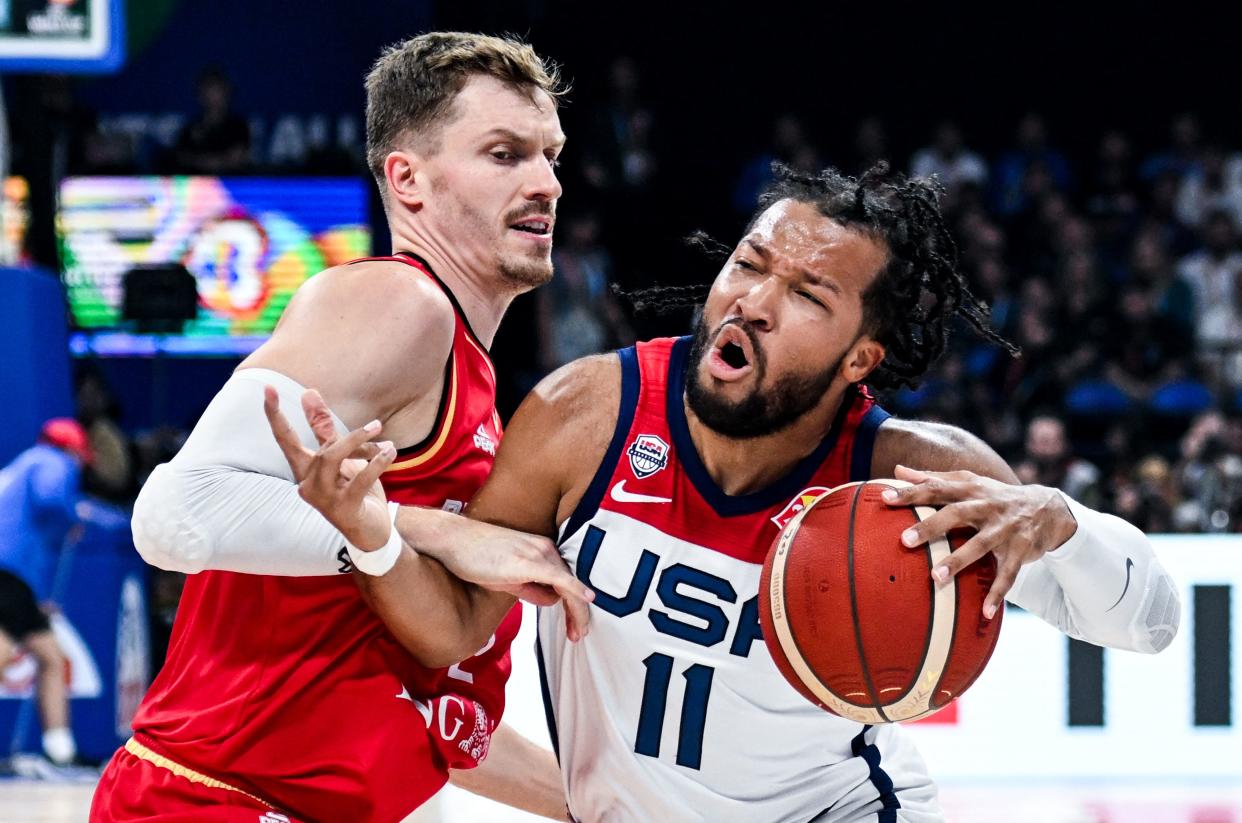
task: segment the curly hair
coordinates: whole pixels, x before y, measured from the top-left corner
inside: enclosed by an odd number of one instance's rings
[[[823,215],[881,241],[889,251],[889,260],[863,293],[863,330],[886,347],[885,359],[866,381],[880,390],[914,385],[945,349],[953,316],[961,317],[980,336],[1001,346],[1014,357],[1021,351],[991,327],[989,307],[971,293],[958,266],[956,245],[938,207],[943,188],[934,179],[908,178],[880,161],[857,179],[830,168],[815,174],[804,174],[778,163],[773,165],[775,179],[763,192],[748,227],[748,233],[764,211],[781,200],[791,199],[813,205]],[[697,305],[706,294],[709,286],[656,287],[627,294],[636,310],[663,310],[687,307],[693,297]],[[695,234],[689,242],[714,254],[721,248],[703,234]]]

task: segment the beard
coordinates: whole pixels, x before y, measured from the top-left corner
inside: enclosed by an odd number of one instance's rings
[[[504,284],[526,291],[545,284],[553,277],[553,271],[550,250],[543,250],[533,246],[523,252],[509,251],[503,248],[507,235],[496,242],[495,263],[496,270]],[[450,193],[447,185],[437,178],[432,183],[433,190],[442,195],[448,194],[452,197],[454,222],[472,235],[480,237],[495,236],[495,221]],[[524,208],[516,209],[505,217],[503,225],[508,226],[528,216],[539,215],[554,216],[555,210],[553,206],[535,203]]]
[[[707,383],[714,378],[701,376],[699,367],[715,336],[709,333],[705,320],[701,320],[692,344],[685,390],[687,402],[691,410],[701,422],[716,433],[733,439],[744,440],[777,433],[789,427],[819,403],[831,384],[844,358],[844,353],[822,371],[812,374],[786,375],[776,380],[770,388],[763,388],[766,360],[752,327],[744,321],[734,323],[749,337],[754,353],[754,387],[749,394],[740,400],[729,400],[713,392]],[[715,329],[717,334],[725,324]]]

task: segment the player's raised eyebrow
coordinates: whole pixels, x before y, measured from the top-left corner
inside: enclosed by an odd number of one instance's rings
[[[841,289],[833,280],[821,276],[801,266],[794,266],[803,277],[814,285],[822,287],[839,296],[843,293]],[[742,240],[758,254],[766,260],[771,259],[771,251],[767,246],[752,238],[747,237]]]

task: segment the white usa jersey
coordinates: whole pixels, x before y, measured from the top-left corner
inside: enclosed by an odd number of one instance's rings
[[[682,400],[690,339],[655,340],[620,352],[623,376],[619,420],[606,456],[577,510],[561,528],[560,551],[573,570],[595,593],[590,634],[580,643],[567,642],[561,606],[540,610],[538,652],[550,728],[562,770],[570,811],[579,821],[825,821],[941,821],[935,789],[916,750],[898,726],[862,726],[822,711],[800,696],[780,675],[762,639],[758,616],[758,588],[763,560],[779,529],[812,497],[833,486],[868,477],[875,432],[887,416],[864,389],[849,391],[828,436],[785,477],[761,492],[728,497],[712,481],[690,441]]]

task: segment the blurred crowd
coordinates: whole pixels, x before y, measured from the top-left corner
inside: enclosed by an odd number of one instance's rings
[[[858,118],[847,140],[818,140],[805,121],[792,113],[772,118],[769,138],[733,168],[714,170],[717,198],[694,197],[726,245],[749,216],[775,160],[809,172],[830,165],[857,175],[881,158],[908,174],[937,177],[945,189],[942,206],[960,244],[960,260],[974,291],[991,305],[993,325],[1023,350],[1017,359],[961,330],[947,355],[919,386],[883,399],[895,413],[955,423],[977,433],[1009,460],[1024,480],[1059,485],[1086,502],[1119,513],[1150,531],[1240,531],[1242,519],[1242,144],[1209,130],[1193,113],[1175,116],[1162,140],[1141,142],[1122,130],[1074,137],[1074,151],[1062,147],[1056,130],[1072,128],[1029,112],[1014,124],[1009,138],[991,145],[976,144],[964,125],[946,119],[920,137],[875,117]],[[685,333],[689,317],[637,318],[610,288],[688,281],[660,250],[686,225],[683,175],[671,131],[686,128],[685,112],[668,115],[645,96],[639,63],[623,56],[562,114],[572,139],[561,174],[567,193],[557,232],[554,282],[518,304],[496,351],[512,402],[549,370],[576,357],[629,343],[640,335]],[[207,69],[197,80],[198,110],[161,154],[140,162],[98,131],[61,83],[47,81],[44,104],[62,115],[30,126],[69,140],[67,171],[240,173],[254,170],[246,118],[232,108],[230,78],[220,69]],[[80,411],[101,459],[88,480],[116,500],[132,495],[155,460],[175,449],[184,429],[166,428],[127,441],[124,423],[109,411],[88,368],[79,391]],[[703,283],[712,273],[700,267],[689,280]]]

